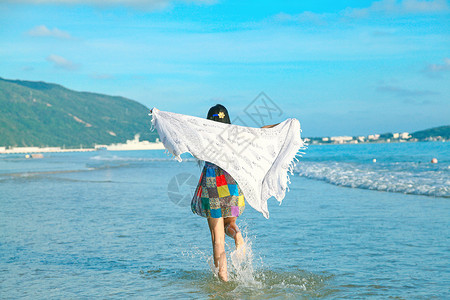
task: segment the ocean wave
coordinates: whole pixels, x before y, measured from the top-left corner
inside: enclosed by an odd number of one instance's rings
[[[300,176],[323,181],[340,186],[373,190],[430,196],[441,197],[450,197],[450,171],[448,165],[436,165],[421,163],[406,162],[400,163],[377,163],[369,164],[342,162],[314,162],[306,161],[296,165],[295,172]]]

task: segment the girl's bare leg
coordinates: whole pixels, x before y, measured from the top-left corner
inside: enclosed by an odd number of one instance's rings
[[[235,240],[236,249],[238,249],[244,245],[244,240],[241,233],[239,228],[236,223],[236,221],[237,217],[228,217],[224,219],[224,227],[226,230],[226,232],[224,232]]]
[[[227,270],[227,263],[225,250],[225,246],[224,219],[222,218],[208,218],[208,224],[211,232],[211,236],[213,248],[213,252],[214,262],[215,266],[219,268],[218,274],[220,279],[224,281],[228,281]]]

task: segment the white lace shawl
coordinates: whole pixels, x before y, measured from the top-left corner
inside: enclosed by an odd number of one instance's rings
[[[269,218],[267,199],[273,196],[281,203],[285,195],[287,183],[290,183],[288,171],[292,174],[297,155],[304,154],[298,150],[306,148],[300,136],[300,122],[296,119],[288,119],[272,128],[253,128],[223,123],[196,117],[153,109],[152,116],[152,126],[156,128],[162,142],[167,150],[174,155],[177,160],[181,162],[180,154],[188,152],[198,159],[211,162],[225,170],[234,178],[239,185],[248,203],[255,209],[263,214],[265,218]]]

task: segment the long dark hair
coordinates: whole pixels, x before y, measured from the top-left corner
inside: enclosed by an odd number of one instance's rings
[[[215,121],[224,123],[231,124],[228,112],[226,108],[222,105],[221,104],[217,104],[209,109],[207,116],[207,119]]]

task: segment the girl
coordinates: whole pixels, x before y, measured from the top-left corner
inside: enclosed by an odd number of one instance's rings
[[[225,234],[234,239],[237,251],[243,247],[244,241],[241,233],[236,223],[236,218],[243,213],[245,206],[244,196],[237,182],[224,170],[216,165],[205,161],[205,165],[201,174],[200,179],[191,203],[191,208],[194,213],[207,218],[212,240],[214,263],[219,269],[218,275],[221,280],[228,281],[227,272],[227,263],[225,249]],[[230,120],[228,112],[224,106],[218,104],[210,108],[207,115],[207,119],[219,122],[230,124]],[[279,124],[265,126],[262,128],[270,128]]]
[[[236,246],[237,251],[244,246],[244,240],[238,226],[236,224],[236,220],[244,211],[245,206],[244,195],[238,183],[224,170],[211,162],[205,161],[205,165],[201,174],[199,182],[191,202],[192,212],[208,219],[208,223],[211,234],[211,238],[213,249],[214,264],[219,270],[219,278],[224,281],[228,281],[227,266],[227,261],[225,251],[225,234],[233,238]],[[217,104],[208,111],[207,119],[218,122],[231,124],[229,115],[227,110],[223,105]],[[279,124],[263,126],[262,128],[270,128]],[[158,110],[154,108],[150,112]]]

